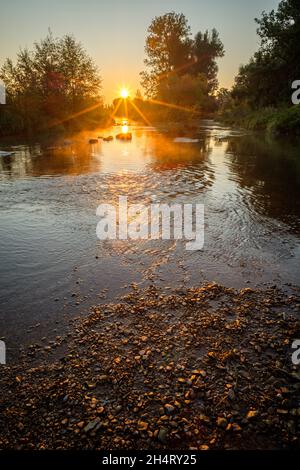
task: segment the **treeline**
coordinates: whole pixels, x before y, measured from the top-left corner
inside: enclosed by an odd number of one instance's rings
[[[145,93],[145,99],[139,92],[135,98],[120,106],[117,115],[123,116],[127,113],[133,119],[151,122],[162,121],[178,121],[201,118],[216,113],[227,122],[255,129],[262,129],[280,133],[300,133],[300,107],[293,105],[291,100],[293,82],[300,79],[300,0],[282,0],[279,4],[277,11],[265,12],[257,20],[260,46],[247,65],[241,66],[232,90],[218,89],[218,60],[224,56],[224,47],[216,29],[199,32],[193,37],[186,16],[172,12],[154,18],[147,31],[145,50],[145,69],[141,74],[141,84]],[[8,58],[0,70],[0,78],[6,86],[7,105],[0,107],[0,134],[71,131],[102,125],[113,108],[104,108],[101,96],[101,79],[97,67],[80,44],[70,35],[57,39],[49,32],[46,38],[34,44],[33,50],[23,49],[18,53],[15,64]]]
[[[260,39],[260,46],[247,65],[241,66],[232,90],[220,90],[218,96],[220,107],[221,116],[229,122],[245,126],[252,129],[265,130],[276,133],[300,133],[300,106],[292,104],[293,82],[300,79],[300,0],[284,0],[279,3],[277,11],[273,10],[269,13],[263,12],[261,18],[255,20],[258,25],[257,33]]]
[[[0,71],[0,79],[4,82],[6,90],[6,106],[0,106],[0,135],[21,133],[32,134],[37,132],[54,133],[62,131],[78,130],[84,127],[99,125],[105,113],[101,97],[101,78],[97,68],[82,46],[71,36],[67,35],[60,39],[55,38],[50,31],[46,38],[34,44],[33,50],[23,49],[18,53],[15,65],[10,58],[6,60]]]
[[[101,96],[101,78],[97,68],[82,46],[72,36],[67,35],[62,38],[54,38],[50,30],[45,39],[35,43],[32,50],[21,49],[14,64],[11,59],[7,59],[0,70],[0,79],[5,83],[7,104],[0,107],[0,135],[69,132],[102,125],[114,108],[104,108]],[[120,107],[117,116],[128,114],[132,119],[141,120],[144,115],[148,121],[185,120],[191,117],[196,118],[215,112],[217,108],[216,91],[218,87],[217,73],[218,73],[217,59],[224,56],[224,47],[216,30],[200,32],[193,38],[185,15],[172,12],[153,19],[148,29],[145,48],[146,56],[145,62],[146,70],[141,73],[141,83],[145,92],[146,100],[139,94],[130,102],[137,106]]]

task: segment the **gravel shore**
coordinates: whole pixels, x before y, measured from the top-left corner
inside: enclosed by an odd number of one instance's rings
[[[1,392],[0,449],[200,449],[276,449],[300,447],[300,366],[293,365],[291,358],[293,341],[300,338],[299,308],[300,302],[295,290],[292,295],[285,294],[275,287],[264,290],[243,289],[238,291],[214,284],[188,289],[160,289],[153,286],[142,290],[133,284],[131,292],[114,303],[92,307],[89,315],[74,322],[70,332],[46,346],[32,346],[26,350],[17,365],[0,367]]]

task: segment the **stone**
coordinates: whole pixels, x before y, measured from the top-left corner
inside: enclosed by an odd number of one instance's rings
[[[163,443],[167,442],[166,441],[168,431],[164,428],[160,428],[159,432],[158,433],[158,440]]]
[[[258,412],[257,410],[250,410],[247,414],[246,418],[248,419],[252,419],[257,416]]]
[[[87,433],[93,430],[97,425],[98,424],[100,423],[100,418],[95,418],[95,419],[91,421],[87,424],[83,430],[86,434]]]
[[[225,428],[226,428],[227,424],[227,420],[223,417],[218,417],[217,419],[217,423],[218,427]]]
[[[148,428],[148,423],[147,423],[143,421],[139,421],[138,424],[138,430],[141,431],[146,431]]]
[[[170,404],[165,404],[164,406],[166,413],[170,414],[174,412],[175,408]]]

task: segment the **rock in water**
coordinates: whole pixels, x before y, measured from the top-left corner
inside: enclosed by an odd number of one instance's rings
[[[0,151],[0,157],[4,157],[11,156],[15,154],[15,152],[4,151]]]

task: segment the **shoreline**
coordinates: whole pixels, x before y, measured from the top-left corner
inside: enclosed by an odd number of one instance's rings
[[[215,120],[218,120],[225,125],[234,126],[238,126],[246,131],[253,132],[259,132],[266,136],[281,139],[289,137],[299,141],[300,135],[300,109],[299,105],[293,105],[289,107],[276,108],[268,107],[255,110],[251,109],[245,109],[241,106],[234,109],[226,109],[218,115],[215,116]]]
[[[35,352],[27,350],[18,364],[0,368],[2,386],[1,403],[2,407],[0,445],[2,449],[188,449],[196,450],[215,449],[276,449],[299,448],[299,416],[300,378],[299,367],[293,365],[291,359],[291,344],[299,335],[299,295],[286,295],[275,287],[262,290],[247,288],[236,290],[213,284],[206,284],[200,287],[164,290],[153,286],[141,290],[133,284],[133,290],[115,303],[91,307],[90,315],[75,320],[71,332],[56,339],[55,343]]]

